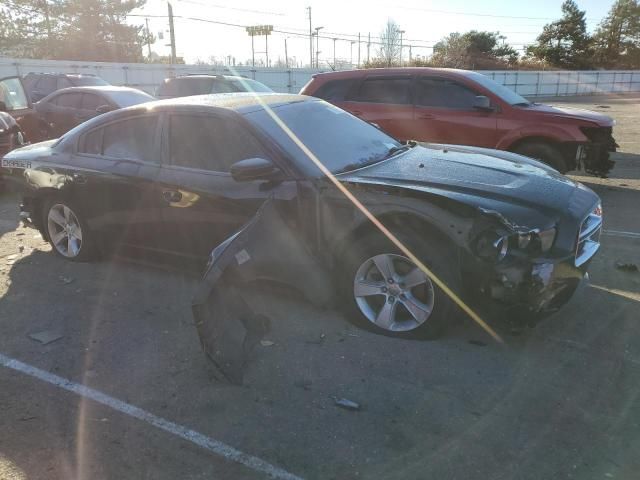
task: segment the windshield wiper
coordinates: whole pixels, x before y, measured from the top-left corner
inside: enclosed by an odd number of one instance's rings
[[[416,146],[418,142],[411,140],[404,145],[391,147],[383,157],[373,159],[368,161],[362,162],[355,162],[347,165],[335,173],[344,173],[353,170],[361,168],[380,162],[407,150]]]
[[[405,151],[416,146],[418,142],[411,140],[404,145],[391,147],[383,158],[384,159],[390,158],[391,157],[397,154]]]

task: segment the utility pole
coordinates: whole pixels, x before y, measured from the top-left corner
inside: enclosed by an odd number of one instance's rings
[[[252,58],[252,68],[255,68],[255,57],[254,40],[254,36],[256,35],[251,35],[251,40]]]
[[[149,23],[149,19],[147,18],[145,20],[146,26],[147,44],[148,50],[148,54],[149,60],[151,57],[151,45],[150,36]]]
[[[52,52],[52,34],[50,20],[48,3],[47,0],[42,0],[43,6],[43,12],[45,16],[45,19],[47,31],[47,37],[48,41],[47,44],[50,55]]]
[[[409,64],[411,64],[412,58],[412,45],[409,45]]]
[[[285,54],[285,64],[287,69],[289,69],[288,53],[287,46],[287,38],[286,36],[284,40]]]
[[[336,68],[336,42],[337,38],[333,38],[333,63],[334,71]]]
[[[350,65],[352,69],[353,67],[353,45],[357,42],[355,41],[350,41]]]
[[[268,35],[269,34],[265,33],[265,46],[266,64],[267,69],[269,66],[268,46]]]
[[[316,43],[316,68],[319,68],[319,52],[320,54],[319,47],[319,31],[325,27],[321,26],[319,27],[315,27]]]
[[[171,3],[167,2],[168,10],[169,27],[170,33],[171,57],[171,64],[174,64],[176,61],[176,46],[175,39],[174,24],[173,11]]]
[[[368,36],[367,51],[367,63],[370,63],[370,53],[371,37],[369,32]]]
[[[361,42],[360,33],[358,33],[358,54],[357,65],[358,69],[360,67],[361,59]]]
[[[403,34],[405,33],[404,29],[399,31],[400,35],[400,65],[402,68],[403,64]]]
[[[310,62],[309,64],[310,68],[313,68],[313,40],[312,25],[311,10],[311,6],[309,6],[308,8],[307,6],[309,21],[309,28],[310,54]]]

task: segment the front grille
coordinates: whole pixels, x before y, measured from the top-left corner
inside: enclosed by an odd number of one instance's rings
[[[600,247],[599,239],[602,225],[602,214],[600,204],[585,218],[581,225],[580,231],[578,235],[576,251],[575,262],[576,267],[579,267],[593,257]]]

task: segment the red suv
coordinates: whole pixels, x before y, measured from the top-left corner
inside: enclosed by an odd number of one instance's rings
[[[322,98],[379,127],[400,140],[412,140],[451,144],[471,145],[515,152],[544,161],[561,172],[582,168],[591,173],[605,177],[615,163],[609,159],[609,152],[615,151],[617,145],[612,135],[614,120],[607,116],[590,111],[556,107],[530,102],[520,95],[477,72],[451,69],[421,68],[384,68],[323,73],[315,75],[299,93]]]

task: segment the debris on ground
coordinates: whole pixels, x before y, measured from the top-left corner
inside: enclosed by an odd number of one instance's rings
[[[24,252],[25,247],[22,245],[20,245],[19,248],[19,252],[22,253]]]
[[[634,263],[630,263],[616,262],[615,267],[619,270],[627,272],[638,272],[639,270],[638,266]]]
[[[299,387],[297,388],[302,388],[305,390],[309,390],[311,389],[312,381],[308,379],[300,379],[295,381],[294,382],[294,386]]]
[[[63,338],[63,335],[57,332],[50,330],[43,331],[27,335],[32,339],[44,345],[49,344]]]
[[[268,340],[261,340],[260,343],[262,346],[267,347],[275,345],[275,342]]]
[[[342,398],[332,397],[334,401],[335,405],[341,408],[352,411],[357,411],[361,410],[361,405],[358,403],[345,398]]]
[[[74,279],[70,277],[60,276],[59,275],[59,280],[64,284],[66,285],[71,284],[74,280]]]
[[[468,343],[477,346],[487,346],[487,343],[484,342],[479,340],[472,340],[474,339],[470,340],[469,339]]]
[[[306,340],[305,343],[310,344],[312,344],[321,345],[324,341],[326,337],[327,336],[323,333],[317,338]]]

